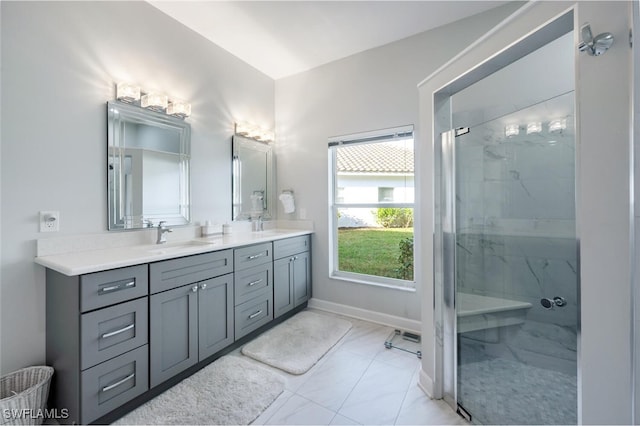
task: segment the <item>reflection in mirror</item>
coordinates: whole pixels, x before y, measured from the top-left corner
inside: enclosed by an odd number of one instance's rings
[[[161,221],[165,221],[168,226],[182,225],[190,223],[190,185],[189,176],[190,154],[190,125],[183,120],[115,101],[107,102],[108,117],[108,230],[132,229],[155,226]]]
[[[273,164],[273,153],[270,145],[237,135],[233,136],[233,187],[232,214],[233,220],[246,220],[260,216],[263,220],[273,218],[274,199]]]

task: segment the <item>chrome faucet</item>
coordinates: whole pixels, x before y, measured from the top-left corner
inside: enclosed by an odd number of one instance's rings
[[[257,216],[252,217],[252,230],[256,232],[263,231],[263,220],[261,215],[257,215]]]
[[[173,232],[173,229],[163,226],[167,222],[165,221],[160,221],[157,227],[157,239],[156,243],[158,244],[162,244],[167,242],[166,235],[166,233],[171,232]]]

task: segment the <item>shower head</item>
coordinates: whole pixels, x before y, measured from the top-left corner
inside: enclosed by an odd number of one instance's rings
[[[591,56],[599,56],[607,51],[613,43],[614,39],[613,35],[609,32],[602,33],[594,37],[593,37],[589,22],[581,26],[581,32],[582,42],[579,43],[578,48],[581,51],[586,51]]]

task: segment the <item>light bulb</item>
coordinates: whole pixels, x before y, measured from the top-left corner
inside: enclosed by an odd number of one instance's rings
[[[529,134],[540,133],[542,130],[542,126],[541,122],[532,122],[527,125],[527,131],[526,131],[529,136]]]
[[[157,111],[163,111],[167,108],[168,102],[168,97],[163,94],[152,92],[141,97],[141,107]]]
[[[519,126],[516,124],[505,125],[505,135],[506,137],[510,137],[517,136],[519,133]]]
[[[123,102],[132,103],[139,100],[141,95],[140,92],[140,87],[126,82],[122,82],[117,84],[116,89],[116,99]]]

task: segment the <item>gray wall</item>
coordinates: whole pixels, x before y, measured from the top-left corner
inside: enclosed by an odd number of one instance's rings
[[[231,138],[234,120],[246,120],[272,128],[274,121],[274,81],[144,2],[4,2],[0,2],[2,54],[1,97],[1,213],[0,370],[2,374],[20,367],[45,362],[45,303],[44,268],[33,263],[37,238],[107,232],[106,187],[106,101],[114,98],[114,82],[125,81],[139,83],[143,88],[161,90],[192,103],[192,186],[193,216],[194,221],[231,220]],[[38,234],[38,213],[42,210],[60,210],[62,231],[56,234]]]
[[[358,54],[276,82],[277,156],[278,160],[277,179],[279,190],[289,188],[295,191],[297,212],[306,211],[307,218],[314,221],[316,233],[313,242],[313,298],[419,321],[421,319],[420,297],[414,293],[335,280],[328,277],[329,234],[328,223],[328,158],[327,145],[329,137],[410,124],[418,124],[418,83],[516,9],[518,4],[509,5],[387,45]],[[284,217],[279,204],[279,217]],[[420,292],[421,283],[416,285]]]

